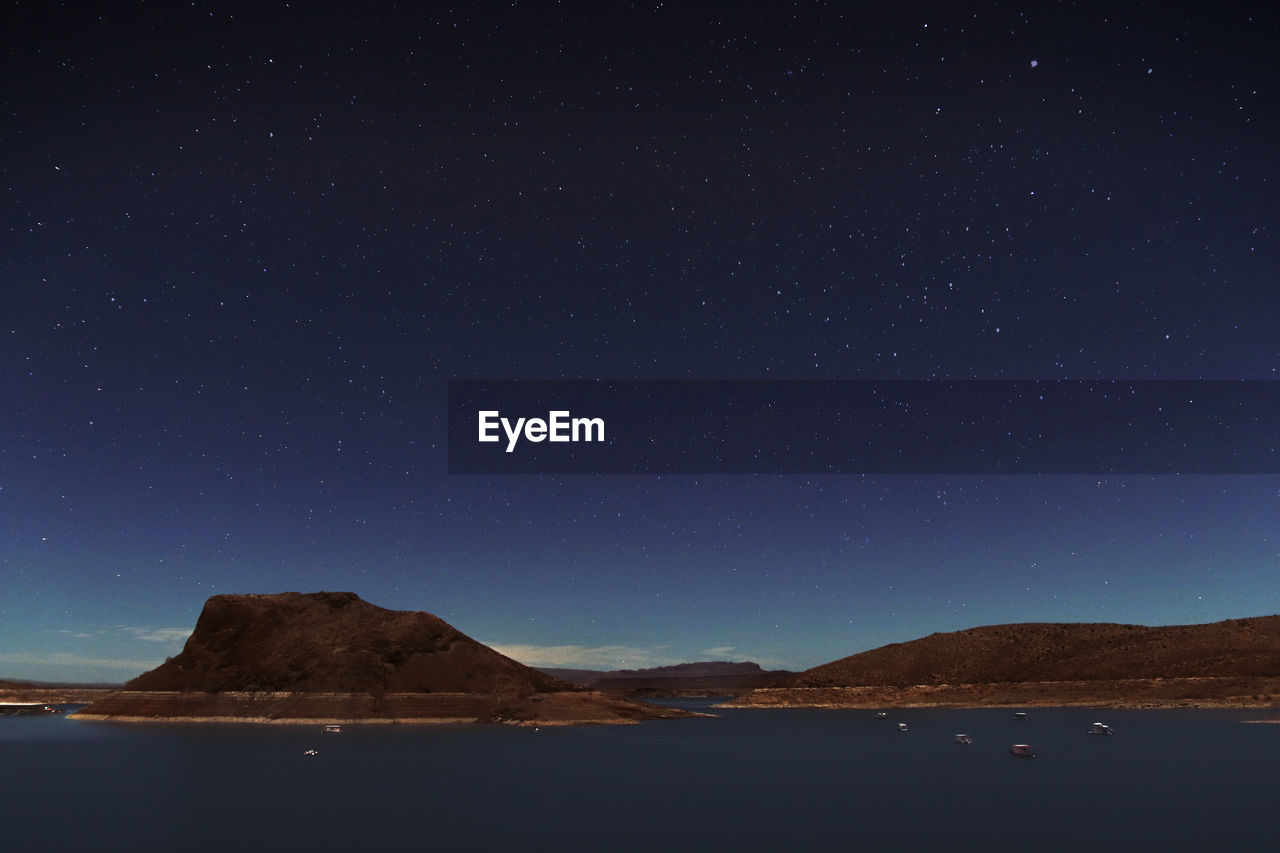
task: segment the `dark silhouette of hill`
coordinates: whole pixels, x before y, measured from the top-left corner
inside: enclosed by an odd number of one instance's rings
[[[1267,616],[1196,625],[1156,627],[1107,623],[1032,623],[988,626],[947,633],[936,633],[914,641],[892,644],[824,664],[801,673],[794,682],[795,687],[893,686],[1014,682],[1093,681],[1128,679],[1280,676],[1280,616]]]
[[[538,692],[576,689],[566,683],[514,661],[468,637],[434,615],[424,612],[394,611],[373,605],[348,592],[289,593],[269,595],[220,595],[209,598],[182,653],[124,685],[126,690],[181,691],[398,692]]]
[[[0,700],[15,702],[33,702],[44,704],[57,705],[75,703],[89,703],[119,688],[120,684],[92,683],[67,683],[36,681],[17,679],[0,679]]]
[[[678,691],[676,692],[737,691],[788,684],[797,673],[784,670],[765,671],[755,662],[703,661],[649,668],[603,671],[572,669],[540,668],[543,672],[574,684],[612,692],[645,693]]]
[[[483,721],[535,724],[590,722],[626,722],[657,717],[685,716],[682,712],[592,693],[523,665],[474,640],[430,613],[389,610],[367,603],[351,592],[288,593],[268,595],[219,595],[208,600],[182,653],[79,712],[77,718],[193,720],[306,721],[326,720]]]
[[[121,683],[97,682],[57,682],[37,680],[17,679],[0,679],[0,689],[13,690],[43,689],[62,690],[109,690],[121,688]]]

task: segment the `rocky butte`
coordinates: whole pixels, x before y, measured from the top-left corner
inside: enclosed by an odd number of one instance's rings
[[[649,719],[688,716],[685,712],[587,691],[521,664],[468,637],[431,613],[388,610],[371,604],[349,592],[287,593],[264,595],[220,595],[209,598],[182,653],[79,711],[74,718],[138,721],[221,721],[320,723],[365,722],[487,722],[538,725],[589,723],[630,723]]]

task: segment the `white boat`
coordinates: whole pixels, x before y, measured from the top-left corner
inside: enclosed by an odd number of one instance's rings
[[[1012,755],[1023,757],[1036,757],[1036,753],[1033,746],[1029,744],[1013,744],[1009,750]]]
[[[905,722],[901,722],[897,724],[897,729],[904,732],[908,731],[908,727]]]
[[[0,715],[23,715],[46,714],[63,714],[63,709],[40,703],[15,702],[0,703]]]
[[[1027,720],[1027,712],[1014,712],[1013,716],[1015,720]]]
[[[323,729],[323,733],[341,733],[342,730],[340,725],[325,725]]]
[[[962,733],[954,735],[954,742],[960,744],[972,744],[973,740],[972,736]]]
[[[887,719],[887,713],[882,711],[876,714],[877,719]]]
[[[309,749],[303,752],[303,756],[314,756],[318,755],[318,751],[314,749]]]
[[[1100,722],[1093,722],[1088,733],[1094,735],[1110,735],[1114,733],[1111,727]]]

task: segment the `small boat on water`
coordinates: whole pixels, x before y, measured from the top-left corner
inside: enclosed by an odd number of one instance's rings
[[[905,722],[901,722],[897,724],[897,729],[903,732],[908,731],[908,726]]]
[[[25,715],[48,714],[64,714],[64,709],[41,703],[11,702],[0,703],[0,715]]]
[[[303,752],[303,756],[314,756],[318,755],[318,751],[314,749],[309,749]]]
[[[876,714],[877,719],[887,719],[887,712],[881,711]]]
[[[325,725],[323,729],[323,733],[341,733],[342,730],[340,725]]]
[[[1027,720],[1027,712],[1014,712],[1013,716],[1015,720]]]
[[[1032,745],[1028,744],[1015,744],[1010,747],[1010,754],[1022,757],[1036,757],[1037,755]]]
[[[972,744],[973,740],[972,736],[962,733],[954,735],[954,742],[958,744]]]
[[[1099,722],[1094,722],[1091,726],[1087,734],[1096,735],[1112,735],[1113,731],[1110,726]]]

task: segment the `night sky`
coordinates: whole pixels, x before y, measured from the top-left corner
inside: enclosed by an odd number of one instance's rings
[[[383,607],[430,611],[528,664],[618,668],[722,658],[800,669],[885,643],[984,624],[1027,621],[1199,622],[1280,612],[1280,476],[1247,476],[489,476],[446,473],[446,400],[448,379],[1280,379],[1280,247],[1276,236],[1280,25],[1243,4],[1029,4],[691,4],[462,4],[431,14],[407,4],[352,4],[342,16],[305,4],[103,4],[97,9],[9,3],[0,116],[3,224],[0,260],[0,677],[124,681],[177,652],[210,594],[348,589]]]

